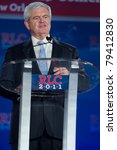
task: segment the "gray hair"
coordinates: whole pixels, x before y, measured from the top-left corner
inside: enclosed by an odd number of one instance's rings
[[[31,3],[25,7],[24,14],[24,18],[25,20],[29,20],[30,18],[30,13],[31,11],[40,7],[44,7],[44,8],[48,9],[50,17],[52,16],[51,11],[51,10],[50,6],[41,2],[33,2]]]

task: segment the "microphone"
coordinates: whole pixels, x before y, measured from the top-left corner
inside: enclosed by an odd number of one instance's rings
[[[50,36],[49,38],[47,35],[46,40],[50,43],[51,43],[52,37]]]

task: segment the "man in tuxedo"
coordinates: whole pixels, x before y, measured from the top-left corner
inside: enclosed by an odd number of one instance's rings
[[[38,43],[43,41],[45,50],[46,56],[48,58],[53,58],[74,59],[78,59],[79,57],[77,53],[77,49],[73,46],[69,44],[61,42],[57,40],[50,35],[51,21],[51,8],[47,5],[41,2],[33,2],[26,6],[24,13],[24,23],[26,27],[29,31],[31,35],[30,40],[20,44],[14,46],[8,49],[5,56],[4,63],[11,61],[19,61],[23,59],[39,58],[40,45]],[[64,104],[64,100],[65,96],[63,91],[58,96],[51,97],[51,93],[48,92],[48,96],[44,96],[32,97],[31,102],[32,104],[31,109],[31,113],[30,146],[30,150],[62,150],[62,142],[63,124]],[[19,97],[11,94],[11,97],[13,101],[13,109],[11,125],[11,130],[10,141],[12,145],[12,150],[17,150],[18,136],[19,111]],[[10,82],[7,83],[7,86],[14,88],[17,88],[21,82],[22,74],[20,70],[21,68],[20,64],[16,64],[18,66],[13,69],[13,73],[7,71],[8,77],[6,74],[6,70],[2,77],[4,80],[6,77],[10,78]],[[48,65],[48,74],[65,75],[69,74],[69,70],[64,66],[53,66],[50,62]],[[87,87],[87,81],[88,83],[87,77],[81,68],[79,80],[79,92],[83,90]],[[1,95],[8,96],[4,91]],[[40,91],[40,95],[47,94]],[[42,74],[41,70],[39,69],[39,74]]]

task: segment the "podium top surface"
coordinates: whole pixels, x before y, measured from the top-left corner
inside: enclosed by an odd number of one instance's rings
[[[32,94],[36,93],[37,96],[40,92],[43,96],[45,93],[52,94],[50,93],[61,95],[57,93],[67,90],[69,85],[69,79],[70,75],[75,75],[75,73],[78,77],[78,92],[81,93],[91,90],[96,87],[99,82],[99,70],[91,63],[86,61],[65,59],[51,58],[53,59],[26,59],[4,63],[0,65],[0,86],[3,92],[0,93],[2,96],[4,91],[15,93],[20,95],[23,83],[23,77],[24,75],[28,75],[26,79],[24,79],[28,81],[26,82],[30,82],[28,78],[31,76],[31,90]],[[47,73],[45,74],[42,73],[39,64],[43,64],[46,63],[47,67]]]

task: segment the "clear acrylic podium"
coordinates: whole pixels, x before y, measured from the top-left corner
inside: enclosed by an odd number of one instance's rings
[[[0,85],[3,90],[3,97],[5,92],[8,98],[10,95],[10,98],[15,95],[19,95],[20,99],[20,112],[19,123],[18,146],[18,150],[29,150],[30,128],[31,101],[31,97],[48,97],[48,94],[40,94],[40,91],[43,91],[45,93],[48,91],[50,91],[52,97],[57,97],[61,96],[58,91],[64,91],[65,96],[64,103],[64,110],[63,133],[63,146],[62,150],[75,150],[76,148],[76,122],[77,104],[78,94],[81,93],[89,91],[97,85],[99,81],[99,73],[96,67],[91,63],[78,60],[74,60],[56,59],[52,58],[54,59],[35,59],[25,60],[13,61],[8,63],[1,66],[0,81]],[[42,75],[37,64],[42,62],[40,61],[47,61],[48,66],[49,70],[47,75]],[[54,67],[63,68],[67,68],[68,72],[67,74],[63,74],[55,75],[53,71]]]

